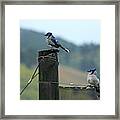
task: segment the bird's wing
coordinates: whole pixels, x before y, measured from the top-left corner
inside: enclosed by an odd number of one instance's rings
[[[58,40],[55,40],[57,39],[53,36],[52,35],[51,40],[54,44],[58,44]]]
[[[51,45],[56,47],[57,48],[61,47],[61,48],[67,52],[70,52],[68,49],[63,47],[53,35],[52,34],[51,39],[52,43],[54,43],[54,45],[51,44]]]

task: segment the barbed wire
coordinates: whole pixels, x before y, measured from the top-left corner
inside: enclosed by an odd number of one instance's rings
[[[80,86],[87,86],[89,84],[76,84],[71,82],[69,83],[61,82],[49,81],[37,81],[40,83],[44,83],[51,84],[49,83],[54,84],[58,84],[71,86],[77,86],[75,87]]]

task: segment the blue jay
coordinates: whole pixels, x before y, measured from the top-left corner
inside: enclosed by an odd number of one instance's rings
[[[99,78],[98,80],[96,73],[97,75],[96,68],[93,69],[91,69],[86,72],[88,72],[87,81],[89,84],[86,89],[93,87],[95,88],[98,99],[100,96],[100,85]]]
[[[96,68],[92,69],[91,69],[86,72],[88,72],[87,81],[90,85],[97,86],[95,87],[99,86],[99,80],[96,74],[97,74],[96,69]]]
[[[46,34],[44,35],[47,36],[48,45],[53,46],[51,47],[59,48],[60,47],[67,52],[71,52],[70,51],[62,46],[58,41],[59,40],[55,40],[57,39],[51,34],[53,33],[49,32]]]

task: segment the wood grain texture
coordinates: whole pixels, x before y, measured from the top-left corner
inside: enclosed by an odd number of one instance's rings
[[[47,50],[39,51],[38,60],[39,64],[40,62],[39,69],[39,100],[58,100],[59,98],[59,93],[58,78],[58,61],[57,52],[59,52],[59,50],[55,49],[49,49],[51,50]]]

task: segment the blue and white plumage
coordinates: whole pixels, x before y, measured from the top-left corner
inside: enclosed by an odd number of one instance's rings
[[[92,69],[91,69],[86,72],[88,72],[87,81],[90,85],[97,86],[95,87],[99,86],[99,79],[96,74],[97,72],[96,73],[96,68]]]
[[[69,52],[69,50],[63,47],[58,41],[52,34],[53,33],[49,32],[46,34],[44,35],[47,36],[48,45],[53,46],[51,47],[59,48],[60,47],[67,52]]]
[[[92,69],[91,69],[86,72],[88,72],[87,81],[89,84],[90,85],[87,85],[86,89],[88,89],[95,88],[98,99],[100,96],[100,83],[99,79],[96,74],[97,74],[96,69],[96,68]]]

